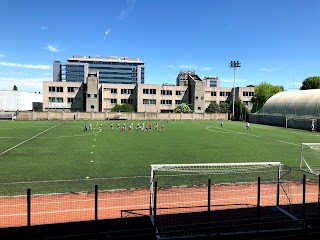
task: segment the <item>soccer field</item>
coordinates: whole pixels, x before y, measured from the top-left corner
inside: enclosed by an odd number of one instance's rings
[[[225,121],[222,128],[219,121],[158,121],[160,130],[163,122],[165,127],[164,131],[140,131],[135,129],[139,121],[133,121],[134,131],[125,131],[117,130],[117,124],[124,121],[87,121],[93,125],[93,130],[84,131],[85,121],[0,121],[0,183],[69,180],[76,180],[102,178],[142,176],[150,176],[150,164],[225,163],[252,162],[280,162],[294,169],[299,169],[300,153],[300,143],[305,142],[318,142],[320,136],[316,133],[301,130],[289,129],[263,125],[251,124],[251,130],[247,130],[244,122],[237,122]],[[115,125],[113,130],[109,129],[111,122]],[[130,121],[125,121],[128,129]],[[152,121],[154,127],[157,121]],[[102,122],[102,129],[98,127]]]

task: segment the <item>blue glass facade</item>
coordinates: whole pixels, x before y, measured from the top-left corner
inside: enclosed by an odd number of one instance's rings
[[[65,76],[66,81],[80,81],[85,73],[83,66],[84,63],[88,66],[88,70],[94,70],[99,71],[99,83],[106,83],[129,84],[137,84],[144,83],[144,63],[136,59],[129,58],[99,57],[73,57],[75,58],[70,58],[66,64],[66,72],[65,70],[66,78]]]

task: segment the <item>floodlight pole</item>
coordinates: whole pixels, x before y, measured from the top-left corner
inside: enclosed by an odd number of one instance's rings
[[[234,112],[235,96],[235,71],[237,67],[241,67],[240,64],[240,62],[238,61],[231,61],[230,64],[230,68],[231,66],[234,70],[234,75],[233,90],[233,98],[232,113],[232,119],[234,119]]]

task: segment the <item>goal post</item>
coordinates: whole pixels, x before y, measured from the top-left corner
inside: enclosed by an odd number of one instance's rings
[[[261,204],[265,206],[270,206],[274,207],[293,220],[294,216],[281,207],[285,205],[290,205],[290,192],[281,185],[281,178],[290,172],[287,167],[278,162],[253,162],[249,163],[215,163],[193,164],[159,164],[151,165],[150,182],[150,217],[153,224],[159,234],[169,231],[178,231],[182,226],[186,227],[208,223],[208,216],[199,214],[208,211],[208,201],[210,204],[210,211],[215,211],[220,212],[224,210],[248,209],[257,207],[258,191],[258,178],[261,179]],[[240,221],[250,217],[246,215],[231,216],[232,221]],[[198,214],[188,220],[184,216],[190,216],[193,214]]]
[[[320,143],[301,143],[300,158],[300,170],[316,175],[319,175],[320,171]]]

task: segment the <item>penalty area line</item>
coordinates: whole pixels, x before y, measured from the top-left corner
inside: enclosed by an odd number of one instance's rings
[[[20,143],[8,149],[1,153],[0,152],[0,156],[4,154],[21,145],[38,136],[58,126],[62,124],[63,123],[65,122],[62,122],[54,126],[39,133]]]

